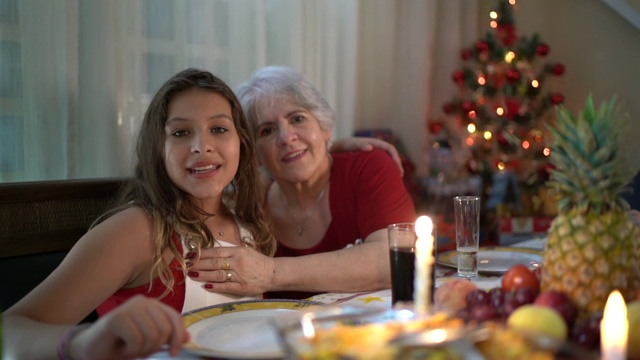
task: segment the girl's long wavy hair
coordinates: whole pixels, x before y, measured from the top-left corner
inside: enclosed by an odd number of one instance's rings
[[[172,238],[172,234],[176,232],[189,239],[189,243],[199,252],[203,248],[214,246],[215,241],[210,231],[204,223],[204,218],[207,214],[190,200],[186,193],[177,187],[170,179],[165,167],[164,151],[165,139],[165,126],[168,106],[175,96],[183,92],[196,88],[214,92],[226,98],[230,104],[234,123],[240,139],[240,156],[238,169],[234,179],[224,190],[224,203],[233,212],[240,223],[248,227],[253,236],[255,249],[266,255],[271,256],[275,253],[276,242],[262,204],[264,195],[258,179],[258,166],[253,137],[239,101],[229,86],[223,81],[209,72],[195,69],[187,69],[175,75],[162,85],[152,100],[145,115],[137,141],[137,161],[133,177],[123,190],[117,206],[100,219],[133,206],[142,207],[151,217],[154,229],[153,233],[155,244],[154,264],[151,272],[150,285],[157,274],[167,288],[163,296],[173,289],[175,281],[168,263],[162,255],[168,248],[186,271],[187,267],[184,258]]]

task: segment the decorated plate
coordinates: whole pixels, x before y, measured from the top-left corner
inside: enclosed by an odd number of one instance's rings
[[[527,265],[530,269],[534,269],[540,266],[542,261],[542,251],[528,248],[504,247],[480,247],[478,253],[478,272],[488,274],[502,275],[510,268],[517,264],[522,264]],[[457,251],[453,251],[445,252],[437,255],[436,262],[441,265],[450,267],[457,268]]]
[[[183,314],[185,325],[191,337],[190,342],[185,345],[184,350],[195,355],[229,359],[275,359],[282,358],[285,354],[280,344],[277,332],[271,323],[272,319],[283,315],[300,311],[312,306],[322,304],[306,300],[249,300],[222,304],[191,311]]]

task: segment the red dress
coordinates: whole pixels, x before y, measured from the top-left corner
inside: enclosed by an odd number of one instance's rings
[[[360,243],[373,232],[386,228],[389,224],[403,222],[415,222],[416,218],[415,206],[405,186],[399,169],[388,153],[380,150],[373,150],[369,152],[348,152],[332,154],[333,160],[330,182],[330,209],[332,220],[321,241],[315,246],[305,249],[295,249],[279,244],[275,257],[293,257],[337,250]],[[305,292],[272,292],[267,295],[271,298],[304,298],[317,294]]]

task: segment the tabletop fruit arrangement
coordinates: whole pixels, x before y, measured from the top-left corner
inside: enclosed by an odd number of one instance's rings
[[[605,303],[610,293],[619,290],[628,304],[629,327],[629,358],[640,358],[640,250],[640,230],[628,214],[628,205],[621,195],[630,182],[635,172],[623,163],[618,139],[624,129],[622,119],[615,108],[615,101],[604,102],[599,108],[594,108],[593,101],[589,96],[583,111],[576,118],[563,106],[556,107],[557,121],[550,129],[553,138],[550,161],[554,167],[549,184],[558,196],[558,215],[552,223],[544,250],[542,266],[533,272],[523,265],[514,266],[503,275],[501,287],[487,291],[455,283],[463,280],[457,280],[438,289],[435,295],[436,303],[457,313],[460,317],[477,322],[501,322],[512,328],[540,333],[577,344],[586,349],[599,349],[600,323]]]
[[[628,359],[640,359],[640,230],[628,214],[628,205],[620,195],[635,174],[623,162],[618,142],[623,126],[611,100],[596,109],[590,96],[582,113],[576,118],[563,107],[556,108],[558,121],[549,129],[554,138],[551,148],[551,162],[554,167],[551,173],[550,184],[559,198],[558,205],[559,214],[552,223],[543,254],[542,265],[533,271],[524,265],[516,265],[506,271],[498,287],[487,290],[479,289],[471,280],[459,278],[450,280],[440,285],[434,294],[434,311],[446,314],[452,319],[463,320],[462,327],[469,330],[470,340],[486,359],[554,359],[562,348],[574,349],[568,358],[597,359],[600,345],[600,326],[606,301],[611,291],[618,290],[626,301],[629,326]],[[418,357],[397,356],[392,353],[385,357],[345,357],[351,359],[461,358],[459,353],[437,351],[427,356],[418,352]],[[332,353],[322,357],[308,357],[312,359],[345,358]],[[479,329],[490,334],[482,338]]]

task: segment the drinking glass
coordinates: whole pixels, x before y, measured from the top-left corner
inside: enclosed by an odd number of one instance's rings
[[[388,226],[389,252],[390,254],[392,305],[395,305],[398,301],[405,302],[413,302],[414,288],[415,264],[415,245],[417,238],[414,223],[396,223]],[[431,271],[432,279],[432,288],[431,295],[433,296],[435,289],[435,262]],[[432,234],[436,240],[436,232],[434,227]],[[436,244],[434,244],[433,251],[435,257]]]
[[[480,215],[480,197],[476,196],[454,196],[454,210],[456,239],[457,261],[457,271],[459,276],[469,278],[478,276],[477,256],[479,245]]]

